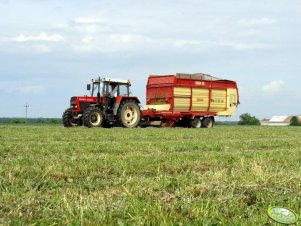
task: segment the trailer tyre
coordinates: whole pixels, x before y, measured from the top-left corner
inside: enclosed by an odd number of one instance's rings
[[[199,117],[195,117],[194,119],[189,122],[189,126],[192,128],[201,128],[202,127],[202,123]]]
[[[117,118],[119,126],[121,126],[127,128],[133,128],[138,126],[140,122],[140,109],[136,101],[132,100],[125,100],[120,106],[118,110]]]
[[[210,117],[206,117],[208,118],[204,118],[202,121],[202,127],[207,128],[212,128],[214,124],[214,120]]]
[[[70,127],[81,126],[82,124],[82,120],[80,119],[74,119],[72,113],[71,109],[69,107],[68,110],[67,108],[63,114],[62,119],[64,127]]]
[[[98,127],[102,126],[104,121],[104,117],[102,112],[99,108],[93,107],[91,107],[86,110],[83,115],[83,120],[84,126],[88,127],[89,128],[94,127]]]

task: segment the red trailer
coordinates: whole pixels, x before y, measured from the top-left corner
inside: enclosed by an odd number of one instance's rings
[[[178,73],[175,75],[162,75],[164,76],[153,75],[149,76],[146,88],[146,105],[142,111],[142,126],[167,126],[172,127],[176,125],[195,128],[204,127],[209,128],[213,126],[214,122],[214,116],[230,116],[234,114],[239,103],[239,96],[236,82],[217,78],[203,73],[189,74]]]

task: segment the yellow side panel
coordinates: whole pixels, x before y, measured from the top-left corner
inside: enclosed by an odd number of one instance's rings
[[[190,88],[182,87],[174,87],[174,111],[189,111],[190,105],[191,90]]]
[[[217,114],[220,116],[230,116],[234,114],[235,114],[238,103],[237,89],[227,89],[227,109],[226,109],[223,111],[219,111]]]
[[[174,111],[189,111],[190,103],[190,98],[176,98],[175,96],[174,101]]]
[[[199,88],[175,87],[174,88],[174,111],[189,111],[190,105],[190,101],[192,101],[192,111],[207,111],[209,103],[209,89]],[[236,89],[226,89],[222,90],[218,89],[211,89],[210,107],[209,111],[215,112],[219,115],[224,116],[229,116],[234,114],[236,110],[238,100],[237,91]],[[168,108],[168,106],[164,106],[164,110]]]
[[[192,111],[207,111],[208,107],[209,95],[209,89],[192,88]]]
[[[212,89],[211,92],[211,98],[210,107],[210,111],[214,112],[225,111],[227,108],[227,92],[226,88],[225,90]]]
[[[174,87],[174,96],[176,97],[180,97],[178,96],[183,97],[189,97],[189,99],[191,94],[191,90],[190,88],[182,87]]]
[[[229,108],[231,104],[233,104],[237,105],[238,100],[237,91],[236,89],[228,89],[229,103]]]

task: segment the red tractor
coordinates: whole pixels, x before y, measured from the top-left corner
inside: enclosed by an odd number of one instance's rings
[[[92,83],[87,85],[87,90],[89,90],[92,96],[72,96],[70,102],[70,107],[63,113],[63,123],[65,127],[71,127],[83,125],[87,127],[108,127],[119,126],[129,128],[137,127],[140,122],[140,108],[139,106],[140,102],[138,98],[130,95],[130,87],[131,85],[130,80],[122,80],[103,78],[96,79],[92,79]]]

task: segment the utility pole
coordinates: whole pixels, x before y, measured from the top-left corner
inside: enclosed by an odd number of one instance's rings
[[[26,103],[24,107],[26,108],[26,111],[25,118],[27,124],[28,109],[29,107],[30,106]]]

